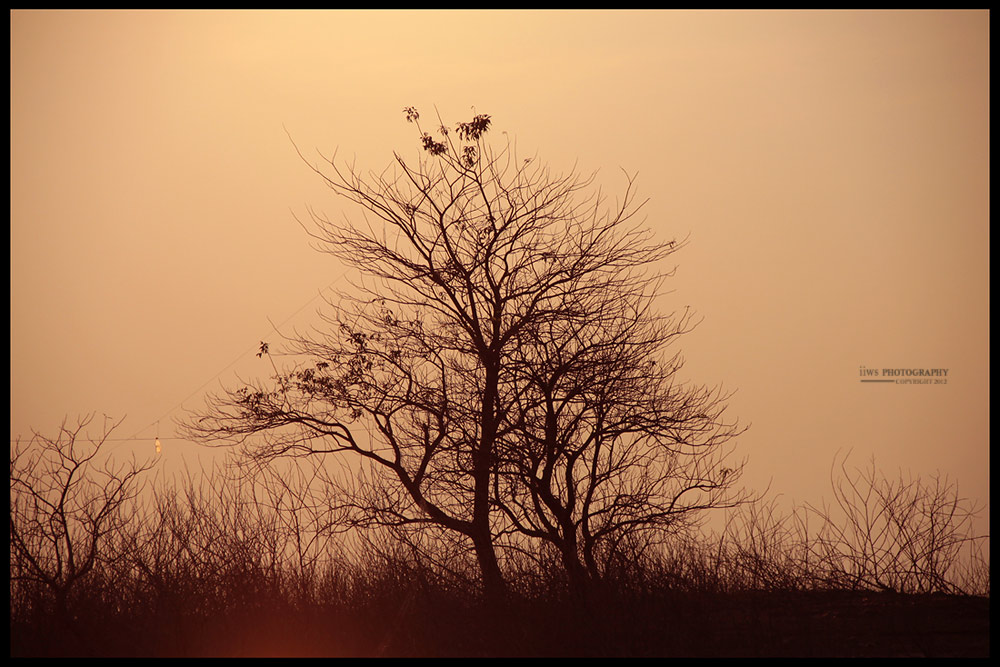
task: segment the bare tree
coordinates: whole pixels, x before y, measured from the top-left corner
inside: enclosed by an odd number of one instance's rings
[[[702,518],[702,510],[733,506],[746,500],[747,494],[736,487],[744,463],[727,461],[732,451],[725,445],[742,429],[723,420],[723,398],[717,391],[681,383],[677,377],[683,363],[678,355],[667,352],[675,338],[690,329],[688,311],[679,317],[653,315],[652,300],[659,290],[652,279],[624,271],[600,279],[600,284],[580,285],[558,304],[559,319],[521,329],[512,359],[508,391],[514,397],[508,420],[513,425],[504,443],[496,478],[495,503],[516,532],[551,542],[559,551],[569,576],[578,586],[599,577],[620,550],[621,542],[649,544]],[[653,539],[637,539],[640,532]]]
[[[278,457],[353,453],[362,470],[339,488],[359,525],[434,527],[468,542],[475,555],[487,596],[502,596],[505,589],[497,548],[505,536],[548,539],[564,553],[567,567],[577,567],[581,555],[595,571],[594,550],[609,547],[626,531],[667,525],[684,513],[718,503],[731,482],[718,457],[719,446],[736,431],[722,422],[712,393],[682,388],[673,376],[679,364],[658,357],[666,343],[684,330],[687,319],[653,318],[648,312],[661,276],[657,266],[680,246],[658,241],[634,220],[639,208],[630,177],[623,197],[611,207],[589,177],[554,175],[535,160],[519,160],[509,142],[495,150],[484,140],[492,121],[483,113],[449,131],[442,123],[436,137],[422,129],[416,109],[406,108],[407,120],[416,124],[424,153],[414,166],[397,154],[393,168],[366,174],[328,158],[312,167],[334,192],[359,206],[375,224],[338,223],[313,212],[305,226],[321,248],[358,270],[362,278],[354,295],[343,294],[328,332],[294,338],[289,351],[312,360],[275,375],[273,383],[249,385],[213,398],[205,411],[190,418],[185,426],[192,437],[244,444],[249,455],[262,462]]]
[[[10,545],[12,586],[40,587],[52,594],[59,620],[69,622],[68,600],[74,586],[91,572],[99,562],[110,557],[105,551],[107,539],[127,525],[134,507],[132,503],[140,491],[142,474],[153,467],[152,461],[140,463],[133,458],[122,462],[105,455],[104,449],[110,435],[121,422],[112,423],[106,418],[100,435],[92,438],[84,432],[95,416],[89,415],[72,424],[64,421],[54,438],[37,433],[26,443],[18,441],[12,446],[10,461]]]

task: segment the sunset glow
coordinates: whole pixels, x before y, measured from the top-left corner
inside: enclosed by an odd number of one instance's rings
[[[91,412],[124,420],[107,444],[116,457],[156,458],[164,476],[209,467],[223,455],[186,438],[176,424],[206,406],[207,395],[278,374],[285,338],[327,328],[339,294],[353,294],[355,274],[308,235],[311,216],[379,231],[385,223],[334,194],[312,168],[349,165],[360,175],[381,174],[399,155],[412,164],[423,154],[404,109],[416,107],[430,132],[488,113],[490,140],[515,145],[519,164],[546,164],[552,174],[589,173],[610,207],[620,204],[632,176],[643,220],[657,241],[680,244],[659,269],[672,273],[653,303],[663,314],[689,312],[694,328],[671,344],[685,361],[676,381],[718,387],[727,396],[725,418],[739,421],[735,451],[747,460],[741,484],[776,497],[782,506],[831,498],[831,469],[846,456],[859,467],[873,461],[890,478],[944,476],[983,510],[975,525],[989,532],[989,11],[12,11],[11,22],[11,443]]]

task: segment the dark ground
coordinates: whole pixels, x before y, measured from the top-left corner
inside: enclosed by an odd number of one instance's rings
[[[934,595],[923,596],[840,592],[814,593],[772,593],[696,596],[685,595],[635,602],[627,607],[612,605],[605,611],[598,605],[588,613],[582,607],[571,611],[527,607],[519,618],[507,618],[508,631],[501,634],[500,641],[488,647],[474,641],[449,641],[444,636],[438,646],[444,655],[502,655],[672,657],[989,657],[989,599]],[[403,645],[399,654],[410,654]]]
[[[989,599],[936,595],[901,595],[886,593],[823,592],[813,593],[742,595],[735,600],[732,609],[717,608],[707,614],[718,618],[720,629],[713,644],[706,644],[698,655],[741,656],[890,657],[989,657]]]
[[[140,619],[86,619],[96,625],[74,633],[79,641],[70,640],[65,632],[52,637],[50,627],[11,627],[11,655],[252,656],[412,656],[687,657],[989,657],[989,599],[938,595],[836,592],[708,594],[673,593],[588,600],[574,605],[564,601],[514,601],[500,615],[454,599],[388,600],[353,609],[316,607],[306,610],[266,608],[214,618],[186,613]]]

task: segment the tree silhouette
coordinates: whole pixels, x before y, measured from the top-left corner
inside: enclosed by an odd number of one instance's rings
[[[525,549],[540,540],[557,548],[573,581],[601,575],[600,559],[609,557],[627,535],[669,529],[707,507],[731,504],[742,464],[725,467],[726,444],[740,429],[723,420],[719,393],[679,382],[680,359],[664,349],[690,326],[690,315],[656,316],[652,305],[665,276],[659,265],[684,244],[658,241],[634,219],[640,208],[629,176],[622,198],[611,207],[589,177],[553,174],[535,160],[519,160],[509,142],[494,149],[485,139],[492,119],[483,113],[449,131],[441,122],[437,138],[422,129],[418,111],[404,108],[408,122],[415,123],[424,152],[414,165],[396,153],[394,166],[379,173],[363,173],[332,158],[311,167],[335,193],[356,205],[374,221],[363,225],[334,221],[312,211],[304,226],[322,249],[356,269],[361,277],[353,293],[342,293],[326,332],[293,338],[287,351],[303,360],[272,378],[215,396],[183,425],[191,437],[244,445],[247,455],[261,462],[283,457],[352,454],[361,465],[357,477],[342,479],[329,500],[350,512],[354,524],[432,529],[472,546],[488,599],[505,595],[500,552]]]
[[[741,429],[723,420],[724,406],[719,392],[680,384],[676,378],[682,364],[679,356],[664,354],[674,338],[686,330],[688,313],[678,319],[656,317],[650,313],[652,293],[636,289],[644,282],[630,275],[612,289],[580,290],[581,297],[563,305],[563,319],[521,334],[511,364],[514,401],[510,413],[513,429],[505,444],[497,474],[496,505],[518,533],[546,541],[557,548],[570,578],[578,587],[603,576],[625,540],[629,547],[676,531],[702,516],[700,510],[733,506],[748,500],[747,494],[734,488],[744,463],[727,463],[731,450],[725,446]]]
[[[58,624],[72,628],[69,606],[71,592],[101,561],[115,557],[106,550],[110,537],[119,533],[132,517],[131,501],[140,493],[141,476],[153,466],[152,462],[139,463],[134,459],[118,463],[101,453],[109,437],[120,422],[110,424],[106,420],[101,435],[92,439],[84,432],[93,419],[91,415],[80,419],[73,426],[65,421],[54,439],[37,433],[26,443],[19,441],[12,445],[10,459],[10,544],[12,597],[16,587],[40,587],[51,594]]]

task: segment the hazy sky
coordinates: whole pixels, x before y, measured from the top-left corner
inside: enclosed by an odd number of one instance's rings
[[[609,194],[622,192],[621,168],[636,173],[649,225],[665,239],[689,237],[662,307],[696,309],[704,322],[682,342],[686,378],[735,390],[727,413],[752,426],[740,441],[751,486],[814,502],[827,495],[829,468],[837,450],[853,449],[857,464],[873,454],[884,469],[949,473],[966,495],[989,501],[989,12],[362,11],[294,12],[123,12],[15,11],[11,15],[11,438],[56,430],[63,417],[94,411],[125,418],[115,448],[150,453],[158,433],[168,462],[205,455],[197,446],[173,439],[172,419],[203,404],[204,393],[271,370],[255,353],[260,340],[280,343],[271,323],[286,333],[318,323],[319,290],[340,287],[341,265],[313,250],[294,216],[313,206],[333,216],[358,214],[330,194],[297,156],[288,135],[309,154],[334,152],[372,168],[385,167],[395,150],[416,157],[417,139],[401,110],[410,104],[453,125],[482,112],[517,140],[519,151],[564,170],[594,171]],[[861,368],[948,368],[947,385],[861,384]]]

